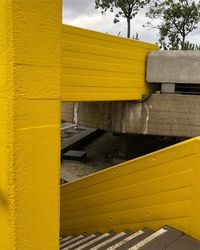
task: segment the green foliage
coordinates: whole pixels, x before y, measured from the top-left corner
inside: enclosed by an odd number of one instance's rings
[[[193,31],[198,28],[196,27],[200,21],[200,1],[184,0],[175,1],[177,0],[171,0],[155,1],[151,1],[151,5],[147,14],[151,21],[148,22],[148,26],[157,28],[159,31],[161,48],[166,49],[175,49],[173,50],[189,48],[197,49],[199,46],[193,45],[186,41],[187,36]],[[159,24],[153,24],[157,21],[162,22]]]
[[[138,11],[142,8],[148,3],[151,1],[149,0],[95,0],[96,7],[98,10],[98,8],[102,9],[102,14],[105,14],[108,10],[112,12],[116,12],[114,20],[114,23],[118,23],[120,20],[120,18],[126,18],[127,20],[127,37],[131,38],[130,37],[131,33],[131,20],[137,15]]]
[[[182,45],[182,50],[200,50],[200,45],[195,44],[191,43],[188,41],[186,42]]]

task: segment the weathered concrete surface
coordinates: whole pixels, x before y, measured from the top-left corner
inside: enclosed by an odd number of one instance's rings
[[[161,93],[175,93],[175,84],[171,83],[165,83],[161,84]]]
[[[151,83],[195,83],[200,84],[200,75],[199,71],[200,67],[200,51],[156,51],[149,54],[147,65],[147,81]]]
[[[73,102],[63,102],[61,105],[61,120],[66,122],[70,122],[70,123],[74,122],[74,107],[75,103]]]
[[[153,94],[149,99],[142,103],[128,102],[104,102],[88,103],[90,102],[79,103],[76,115],[78,124],[88,126],[95,127],[109,131],[117,132],[117,133],[154,135],[167,136],[189,137],[200,136],[200,97],[196,95],[161,94]]]

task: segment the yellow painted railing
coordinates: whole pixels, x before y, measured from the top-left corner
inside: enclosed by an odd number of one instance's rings
[[[129,39],[122,38],[97,32],[74,27],[66,25],[63,26],[62,41],[62,62],[61,97],[63,101],[87,101],[140,100],[142,96],[147,94],[151,91],[149,86],[146,82],[146,61],[148,53],[152,50],[157,50],[158,46],[157,45]]]
[[[127,162],[71,183],[62,186],[61,191],[61,233],[77,234],[83,232],[94,233],[98,231],[105,232],[111,230],[121,231],[128,228],[135,231],[144,227],[155,229],[167,224],[176,228],[182,230],[196,238],[200,238],[200,141],[200,137],[170,147],[137,159]]]

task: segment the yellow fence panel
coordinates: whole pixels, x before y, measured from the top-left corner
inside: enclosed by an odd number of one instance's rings
[[[164,225],[170,225],[200,239],[200,198],[200,137],[198,137],[156,152],[124,163],[71,183],[62,186],[61,191],[61,233],[74,234],[85,232],[94,233],[98,231],[105,232],[112,230],[120,231],[127,229],[131,229],[135,231],[144,227],[156,229]]]
[[[145,79],[146,77],[146,59],[149,52],[158,49],[157,45],[124,38],[118,37],[97,32],[83,29],[66,25],[63,25],[62,42],[62,68],[61,97],[63,101],[101,101],[140,100],[142,96],[147,94],[151,91]]]

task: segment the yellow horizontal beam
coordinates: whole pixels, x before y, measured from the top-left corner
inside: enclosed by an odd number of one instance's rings
[[[61,191],[61,232],[70,234],[84,232],[93,233],[97,231],[105,232],[111,230],[124,230],[126,227],[135,231],[144,227],[149,227],[153,229],[157,229],[166,224],[170,225],[187,233],[196,238],[200,239],[200,231],[198,225],[200,218],[199,212],[200,208],[199,196],[200,184],[199,180],[200,176],[199,162],[200,160],[200,137],[198,137],[156,152],[121,164],[71,183],[62,186]]]
[[[63,25],[62,42],[62,64],[61,87],[61,97],[62,101],[109,101],[132,100],[140,100],[145,95],[149,94],[151,90],[145,79],[146,69],[146,59],[149,52],[158,49],[157,45],[129,39],[122,38],[93,31],[83,29],[66,25]]]

